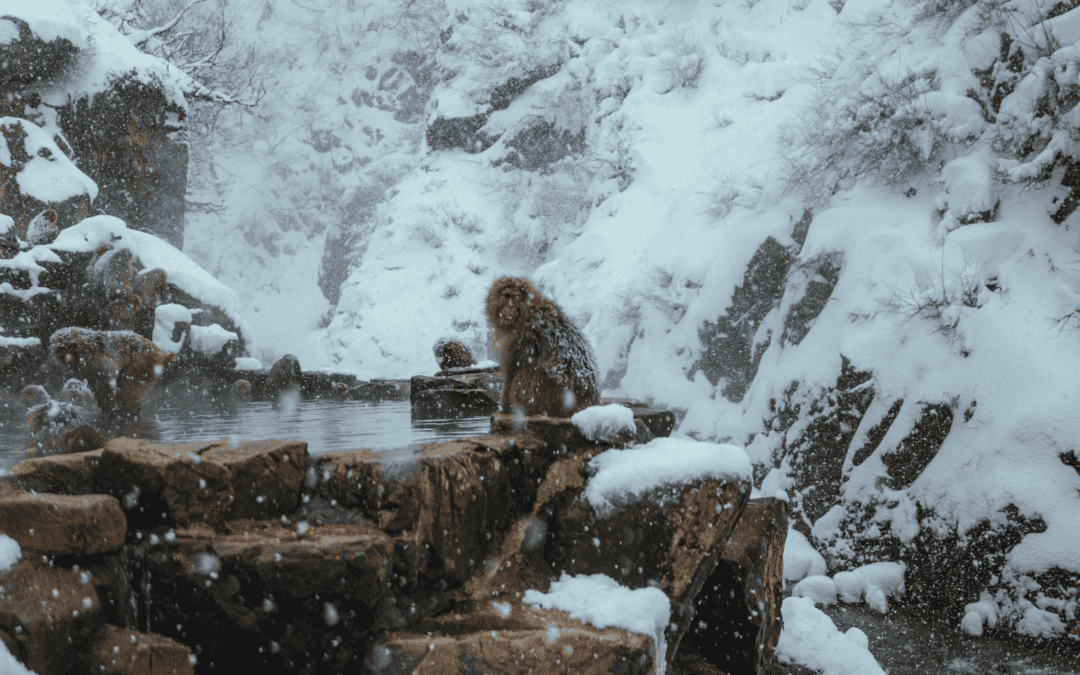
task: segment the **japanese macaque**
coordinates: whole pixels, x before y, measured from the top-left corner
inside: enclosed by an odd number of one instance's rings
[[[449,337],[442,337],[436,341],[433,347],[434,354],[442,371],[452,368],[462,368],[475,365],[476,361],[469,349],[459,341]]]
[[[27,230],[27,242],[32,246],[51,243],[57,236],[59,232],[57,221],[57,213],[55,209],[47,208],[35,216],[28,225]]]
[[[177,356],[163,351],[152,342],[130,331],[100,331],[77,327],[68,327],[56,331],[50,338],[50,359],[46,367],[67,367],[78,377],[85,380],[105,418],[120,416],[132,419],[138,417],[162,367],[176,360]]]
[[[504,277],[494,283],[486,299],[486,313],[495,333],[496,349],[505,381],[500,406],[504,412],[565,417],[590,406],[599,404],[599,390],[595,360],[587,340],[555,303],[541,294],[527,279]]]
[[[74,404],[52,398],[41,385],[28,385],[22,390],[21,401],[28,408],[26,418],[29,433],[33,442],[27,450],[39,450],[43,452],[50,452],[58,449],[68,431],[82,425],[85,420],[84,412]]]
[[[103,323],[112,331],[134,330],[136,324],[136,315],[140,302],[134,290],[132,282],[136,275],[131,251],[125,248],[114,250],[108,244],[102,244],[96,251],[96,257],[87,269],[92,290],[101,296],[105,305],[102,313]]]

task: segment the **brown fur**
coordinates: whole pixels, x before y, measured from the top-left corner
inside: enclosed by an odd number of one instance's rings
[[[152,390],[157,375],[155,369],[175,361],[177,355],[164,352],[152,342],[132,332],[99,331],[76,327],[57,330],[50,338],[50,361],[53,366],[66,366],[72,369],[78,377],[85,379],[104,415],[110,417],[118,415],[133,418],[137,417],[146,398]]]
[[[102,245],[96,251],[97,256],[91,264],[88,270],[92,290],[101,296],[105,306],[102,323],[113,331],[135,330],[136,325],[136,316],[140,303],[139,296],[135,293],[132,282],[136,275],[131,251],[124,248],[114,251],[109,245]]]
[[[476,361],[471,352],[464,344],[451,338],[440,338],[434,345],[433,350],[441,370],[452,368],[461,368],[475,365]]]
[[[167,276],[164,270],[157,268],[134,277],[131,283],[133,293],[138,299],[134,331],[146,338],[152,338],[155,320],[155,309],[162,304],[168,295]]]
[[[500,404],[504,412],[521,412],[527,415],[544,415],[567,417],[587,407],[599,404],[599,390],[596,367],[591,348],[585,338],[555,303],[541,294],[527,279],[504,277],[494,283],[487,297],[486,314],[495,332],[496,349],[505,381]]]

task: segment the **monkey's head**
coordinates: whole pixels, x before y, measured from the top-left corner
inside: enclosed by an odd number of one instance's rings
[[[491,324],[498,330],[509,331],[519,326],[531,311],[538,298],[542,297],[539,292],[528,279],[522,278],[505,277],[496,280],[488,294],[486,304],[486,313]]]
[[[21,391],[20,401],[28,408],[32,408],[46,404],[50,401],[50,397],[44,388],[39,385],[28,385]]]
[[[78,327],[68,327],[56,331],[50,338],[50,358],[45,367],[51,370],[55,367],[65,367],[70,368],[79,365],[82,357],[91,347],[92,333]]]

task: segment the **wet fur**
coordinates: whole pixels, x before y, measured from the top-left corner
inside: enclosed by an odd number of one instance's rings
[[[156,377],[155,368],[176,361],[176,355],[164,352],[152,342],[130,331],[99,331],[76,327],[57,330],[50,338],[50,365],[71,368],[76,376],[86,381],[105,417],[122,416],[134,419],[141,411],[143,403],[152,390]]]
[[[556,304],[538,291],[527,279],[504,277],[494,283],[487,297],[486,314],[495,332],[496,349],[505,381],[500,404],[504,412],[521,412],[527,415],[543,415],[567,417],[587,407],[599,404],[599,390],[595,360],[587,340]]]

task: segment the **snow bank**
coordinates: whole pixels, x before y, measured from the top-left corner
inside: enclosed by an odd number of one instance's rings
[[[602,406],[592,406],[576,413],[571,417],[571,421],[589,440],[596,441],[612,442],[628,435],[633,436],[636,432],[636,427],[633,412],[630,408],[617,404],[610,404]]]
[[[605,574],[571,576],[563,573],[558,581],[553,582],[548,593],[531,590],[526,591],[522,600],[526,604],[565,612],[572,618],[600,628],[612,627],[653,637],[657,652],[656,658],[658,673],[662,675],[666,664],[666,642],[663,634],[670,621],[670,601],[661,589],[651,587],[632,590],[622,586]]]
[[[823,575],[828,571],[825,559],[817,552],[803,534],[793,528],[789,528],[785,542],[783,558],[783,567],[784,579],[790,581],[798,581],[812,575]]]
[[[593,457],[589,462],[589,469],[595,472],[586,484],[583,496],[598,513],[605,513],[652,490],[669,485],[677,485],[708,478],[724,481],[749,481],[751,477],[750,463],[745,451],[734,445],[703,442],[676,438],[658,438],[647,444],[622,450],[610,450]]]
[[[830,618],[815,607],[812,601],[806,598],[790,597],[783,601],[782,612],[784,627],[777,644],[776,655],[781,662],[796,663],[830,675],[885,675],[883,670],[868,650],[868,637],[859,629],[854,627],[843,633],[839,632]]]

